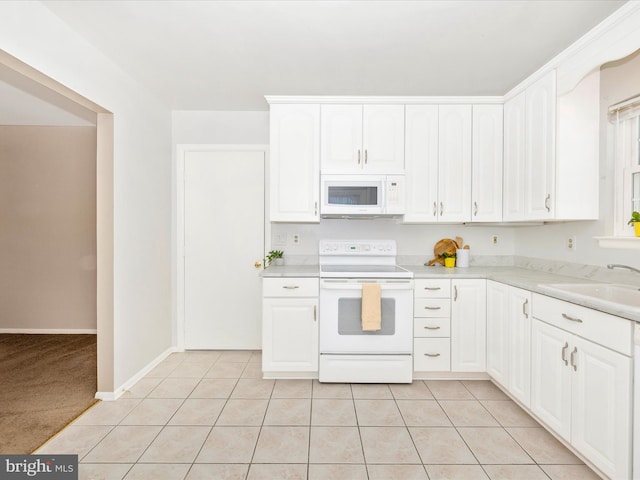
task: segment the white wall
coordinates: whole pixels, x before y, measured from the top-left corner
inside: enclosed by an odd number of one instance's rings
[[[182,144],[269,144],[269,111],[173,111],[172,120],[174,151],[175,145]]]
[[[0,48],[113,113],[114,119],[114,362],[113,386],[120,386],[151,361],[171,346],[171,120],[170,111],[100,52],[72,30],[40,2],[0,1]]]
[[[605,249],[600,247],[593,237],[613,235],[614,189],[614,170],[610,134],[612,129],[606,117],[608,106],[640,93],[640,51],[624,59],[605,65],[601,70],[601,98],[600,107],[601,111],[600,132],[600,217],[599,221],[571,222],[516,229],[515,237],[516,255],[600,266],[610,263],[621,263],[640,267],[637,250]],[[575,252],[565,248],[567,237],[575,234],[577,240]]]

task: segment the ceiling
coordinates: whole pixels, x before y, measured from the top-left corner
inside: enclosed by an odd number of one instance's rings
[[[267,110],[266,95],[502,95],[528,76],[624,4],[625,0],[560,0],[370,1],[292,0],[282,1],[98,0],[81,2],[74,0],[44,0],[45,6],[151,91],[172,110]]]

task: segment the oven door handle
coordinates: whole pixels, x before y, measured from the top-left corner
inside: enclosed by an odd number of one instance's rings
[[[414,286],[413,280],[383,281],[358,281],[354,282],[353,280],[321,280],[320,288],[326,290],[362,290],[362,284],[375,283],[380,284],[382,291],[397,290],[413,290]]]

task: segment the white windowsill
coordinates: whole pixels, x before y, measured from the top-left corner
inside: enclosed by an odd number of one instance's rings
[[[631,236],[627,237],[619,236],[603,236],[601,237],[594,237],[594,239],[598,241],[600,247],[604,248],[623,249],[636,249],[640,250],[640,237]]]

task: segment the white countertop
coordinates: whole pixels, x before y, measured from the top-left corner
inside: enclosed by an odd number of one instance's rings
[[[514,266],[492,267],[446,268],[442,266],[400,265],[404,268],[414,273],[414,279],[437,278],[481,278],[495,281],[559,299],[638,322],[640,322],[640,314],[627,308],[623,305],[616,306],[601,303],[596,299],[589,299],[582,297],[578,297],[568,292],[550,292],[541,288],[538,284],[563,283],[601,283],[582,278],[560,275],[537,270],[532,270]],[[319,265],[288,265],[286,266],[270,266],[261,273],[262,278],[279,277],[319,277]]]

